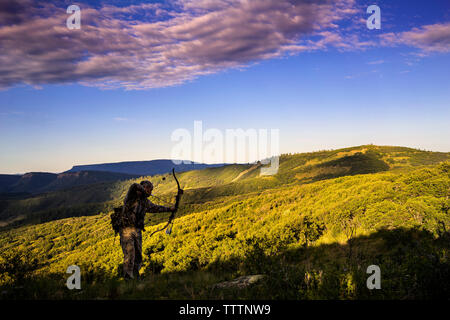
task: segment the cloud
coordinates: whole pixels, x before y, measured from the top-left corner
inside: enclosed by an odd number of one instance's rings
[[[386,61],[382,60],[375,60],[377,61],[372,61],[367,63],[367,64],[372,65],[382,64]]]
[[[362,77],[367,77],[367,76],[371,77],[375,74],[379,74],[378,75],[381,79],[382,75],[378,70],[371,70],[371,71],[359,73],[357,74],[351,74],[344,77],[346,79],[354,79]]]
[[[130,120],[127,118],[120,117],[116,117],[112,119],[115,121],[120,122],[126,122]]]
[[[22,116],[26,115],[26,113],[21,111],[9,111],[7,112],[0,112],[0,116]]]
[[[417,48],[421,50],[423,55],[435,52],[445,53],[450,52],[450,23],[443,24],[437,24],[427,25],[417,28],[413,28],[412,30],[398,33],[388,33],[381,36],[382,45],[388,46],[405,45]]]
[[[23,84],[35,86],[56,83],[76,83],[103,88],[145,89],[178,85],[205,75],[219,72],[231,68],[242,68],[263,60],[282,56],[333,48],[341,51],[362,50],[379,45],[373,40],[364,40],[355,32],[355,24],[361,25],[359,14],[363,11],[351,0],[177,0],[166,3],[139,3],[121,7],[109,5],[94,7],[81,3],[81,30],[66,29],[66,1],[1,0],[0,8],[0,89]],[[442,45],[441,30],[437,26],[433,29],[417,29],[407,33],[386,35],[381,41],[395,43],[398,38],[419,47],[433,46],[439,49]],[[344,22],[351,27],[339,28],[340,24]]]
[[[343,41],[342,35],[326,30],[336,30],[338,22],[355,13],[354,0],[251,0],[194,0],[174,1],[171,5],[162,3],[144,3],[125,7],[105,6],[96,8],[80,5],[82,18],[80,30],[70,30],[64,25],[68,16],[62,2],[55,2],[23,0],[6,0],[2,4],[0,31],[0,88],[21,84],[38,85],[53,83],[79,82],[85,85],[107,88],[122,87],[128,89],[143,89],[177,85],[204,75],[218,72],[230,68],[244,67],[252,63],[286,54],[323,49],[329,45],[344,49],[352,45]],[[307,40],[306,36],[317,36],[317,41]]]

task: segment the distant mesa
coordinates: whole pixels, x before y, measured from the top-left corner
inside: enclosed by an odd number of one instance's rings
[[[91,171],[103,171],[137,175],[140,176],[150,176],[168,173],[175,167],[176,172],[181,172],[214,167],[220,167],[225,164],[204,164],[191,162],[191,164],[185,164],[185,160],[181,164],[175,165],[172,160],[163,159],[161,160],[137,161],[109,163],[75,166],[66,172]]]

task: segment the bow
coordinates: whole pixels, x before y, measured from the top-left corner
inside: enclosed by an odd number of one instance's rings
[[[172,171],[173,176],[177,184],[178,191],[175,200],[175,204],[168,221],[166,225],[160,229],[157,230],[153,232],[150,236],[150,237],[154,235],[156,233],[164,230],[168,227],[170,226],[170,228],[166,230],[166,234],[170,235],[172,230],[173,222],[176,213],[178,209],[180,200],[183,193],[183,189],[181,189],[180,184],[175,174],[175,168],[173,168]]]

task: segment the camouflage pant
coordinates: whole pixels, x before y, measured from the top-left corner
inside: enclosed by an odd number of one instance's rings
[[[131,227],[123,229],[120,233],[120,243],[123,251],[124,257],[123,267],[124,277],[133,278],[136,276],[139,276],[139,271],[141,267],[142,259],[142,233],[140,229]]]

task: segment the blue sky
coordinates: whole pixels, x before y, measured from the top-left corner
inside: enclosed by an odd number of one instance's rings
[[[87,46],[82,56],[64,57],[53,56],[59,49],[50,47],[53,61],[64,61],[63,69],[53,69],[55,63],[46,58],[49,53],[22,45],[16,45],[24,54],[14,57],[12,48],[0,49],[1,58],[12,63],[0,70],[5,76],[0,94],[0,173],[20,173],[32,171],[62,172],[80,164],[169,158],[174,143],[170,140],[171,133],[179,127],[193,131],[193,121],[202,120],[204,129],[215,128],[223,130],[230,128],[280,129],[280,151],[293,153],[344,147],[371,143],[381,145],[399,145],[437,151],[450,152],[450,109],[449,52],[450,40],[449,5],[444,1],[424,2],[396,1],[395,6],[388,2],[354,2],[349,0],[342,3],[349,15],[335,21],[337,28],[329,27],[327,17],[320,14],[309,25],[277,26],[286,39],[264,47],[272,38],[253,43],[251,49],[216,53],[213,47],[202,46],[201,57],[189,49],[206,35],[194,32],[183,49],[184,56],[177,56],[178,42],[176,47],[161,46],[172,60],[170,66],[162,65],[155,77],[144,63],[142,69],[129,69],[128,58],[136,64],[135,56],[122,55],[120,49],[108,47],[106,54],[87,41],[88,29],[77,41]],[[175,9],[184,15],[167,28],[183,28],[189,22],[197,32],[196,18],[219,11],[226,18],[235,12],[218,4],[205,8],[198,3],[186,1],[191,5]],[[368,17],[364,9],[369,4],[377,4],[381,7],[382,23],[381,30],[368,30],[361,20]],[[113,17],[122,23],[129,20],[149,24],[154,33],[154,16],[143,18],[140,12],[127,17]],[[229,47],[243,40],[217,34],[206,43],[219,40]],[[113,66],[101,60],[115,49],[120,58]],[[72,73],[66,70],[66,65],[79,67],[82,60],[93,62]],[[128,3],[99,1],[99,7],[113,5],[128,8]],[[153,53],[132,47],[147,59],[155,59]],[[14,24],[26,26],[28,22],[19,21]],[[321,21],[320,27],[312,28],[317,20]],[[5,27],[0,24],[0,40]],[[248,12],[243,9],[241,13],[244,20]],[[55,23],[52,17],[45,17],[49,23]],[[45,41],[49,34],[39,35]],[[137,33],[138,37],[145,37],[146,33]],[[235,17],[230,17],[230,29]],[[35,65],[48,60],[49,64]],[[91,7],[93,13],[100,9]],[[98,68],[104,64],[106,71]],[[19,66],[28,66],[23,71]]]

